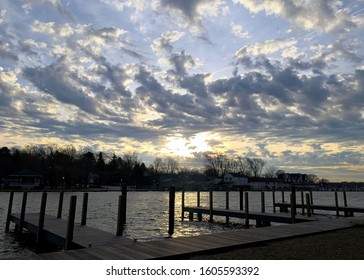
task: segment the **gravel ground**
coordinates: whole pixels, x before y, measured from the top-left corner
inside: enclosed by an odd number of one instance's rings
[[[285,240],[275,241],[268,242],[254,247],[236,249],[221,253],[206,255],[201,255],[193,257],[190,259],[203,260],[289,260],[364,260],[364,226],[353,226],[355,227],[335,231],[302,237],[298,237]]]

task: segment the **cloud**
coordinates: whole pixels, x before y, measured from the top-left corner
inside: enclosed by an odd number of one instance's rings
[[[226,12],[226,7],[224,1],[218,0],[187,0],[183,1],[177,0],[156,0],[154,7],[159,8],[166,9],[167,11],[176,13],[179,17],[180,21],[178,22],[184,26],[189,26],[191,31],[200,31],[203,27],[203,21],[205,17],[216,17]]]
[[[247,39],[251,38],[251,36],[246,30],[245,32],[243,26],[238,24],[230,23],[231,31],[236,37],[243,39]]]
[[[88,97],[86,93],[79,87],[77,81],[73,78],[67,65],[62,59],[61,59],[50,65],[45,67],[29,68],[24,68],[23,73],[24,77],[28,79],[35,86],[41,91],[52,95],[58,100],[67,104],[75,105],[77,107],[89,113],[96,114],[97,110],[97,106],[92,98]]]
[[[154,52],[159,53],[163,51],[165,51],[169,53],[172,52],[173,48],[172,43],[176,42],[182,38],[185,34],[184,32],[174,31],[168,31],[164,33],[163,33],[160,38],[153,40],[151,47]]]
[[[334,0],[325,1],[285,0],[234,0],[235,3],[239,3],[246,7],[250,12],[255,13],[264,12],[269,15],[270,14],[281,16],[291,22],[296,26],[309,30],[315,30],[321,32],[329,32],[333,31],[344,32],[356,26],[356,17],[351,15],[349,10],[342,7],[342,2]]]

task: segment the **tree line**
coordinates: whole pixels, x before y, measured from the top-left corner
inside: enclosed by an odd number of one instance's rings
[[[144,175],[147,170],[145,164],[141,161],[136,153],[126,153],[121,156],[106,154],[102,152],[96,152],[81,150],[77,150],[71,144],[64,147],[56,145],[30,145],[23,148],[12,148],[2,147],[0,150],[0,178],[3,183],[8,175],[21,170],[30,169],[44,176],[45,184],[51,186],[58,186],[62,185],[67,186],[85,186],[90,183],[97,185],[113,185],[122,183],[131,184],[143,184]]]
[[[212,177],[222,177],[227,173],[240,173],[250,177],[261,177],[274,178],[284,171],[278,170],[274,167],[268,166],[266,162],[259,158],[255,158],[232,156],[225,154],[212,152],[204,154],[204,164],[202,168],[198,169],[190,169],[185,167],[181,167],[176,159],[171,157],[164,158],[158,157],[147,167],[135,152],[129,152],[119,156],[102,152],[95,152],[88,150],[77,150],[73,145],[60,146],[54,144],[50,145],[29,145],[23,148],[12,147],[14,148],[2,147],[0,150],[0,183],[4,183],[9,174],[25,169],[30,169],[42,175],[47,186],[87,186],[88,184],[99,185],[118,185],[122,184],[137,185],[149,185],[157,183],[161,174],[190,174],[203,173],[207,176]],[[310,180],[315,183],[319,180],[317,176],[310,174]]]

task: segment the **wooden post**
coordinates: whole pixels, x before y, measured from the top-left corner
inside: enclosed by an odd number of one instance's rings
[[[118,206],[118,213],[117,224],[117,228],[116,235],[118,236],[122,236],[123,234],[124,223],[126,214],[124,205],[125,201],[124,197],[123,195],[119,195]]]
[[[184,216],[185,200],[185,191],[182,191],[181,196],[181,217],[182,221],[184,220]]]
[[[302,189],[301,191],[301,205],[302,209],[301,207],[302,211],[302,215],[306,214],[305,213],[305,208],[304,197],[304,193]]]
[[[246,192],[245,195],[245,227],[248,228],[249,228],[249,199],[248,192]]]
[[[77,196],[71,196],[70,200],[69,209],[68,221],[67,225],[67,229],[65,245],[65,250],[69,250],[71,248],[71,244],[73,239],[73,235],[75,218],[76,208]]]
[[[14,191],[13,190],[10,192],[9,199],[8,209],[7,216],[5,230],[5,232],[9,232],[10,224],[10,220],[12,209],[14,195]]]
[[[123,201],[124,199],[122,206],[123,204],[123,208],[122,210],[124,214],[122,222],[124,226],[126,222],[126,218],[127,204],[127,186],[125,185],[123,186],[122,187],[122,191]]]
[[[38,246],[41,242],[42,235],[44,226],[44,222],[46,207],[47,197],[47,193],[45,192],[43,192],[41,202],[40,211],[39,216],[37,233],[36,240],[36,245]]]
[[[290,210],[294,210],[294,214],[297,215],[297,205],[296,192],[296,188],[295,186],[291,186],[292,193],[293,197],[293,205],[294,207]]]
[[[307,215],[309,217],[311,217],[311,203],[310,194],[307,193],[306,195],[306,199]]]
[[[265,194],[263,190],[261,193],[261,212],[264,213],[265,213]]]
[[[226,190],[226,210],[229,210],[229,190]],[[226,223],[229,223],[229,215],[226,215]]]
[[[82,212],[81,225],[86,225],[87,214],[88,200],[88,193],[84,193],[83,196]]]
[[[282,203],[286,202],[285,201],[285,196],[283,187],[281,192],[282,196]]]
[[[173,185],[171,188],[170,186],[169,197],[169,228],[168,233],[171,237],[173,235],[174,231],[174,223],[175,205],[175,188]]]
[[[294,223],[295,223],[295,215],[296,213],[295,208],[295,204],[294,202],[295,198],[293,193],[290,194],[291,206],[291,222]]]
[[[209,215],[210,215],[209,221],[212,222],[213,222],[213,192],[214,191],[210,190],[209,195],[209,213],[210,211]]]
[[[59,202],[58,207],[57,218],[61,218],[62,214],[63,200],[64,196],[64,192],[62,190],[59,194]]]
[[[273,212],[276,213],[276,208],[275,203],[276,205],[275,198],[275,190],[272,190],[272,194],[273,208]]]
[[[20,218],[19,223],[18,234],[22,234],[24,222],[26,207],[27,202],[27,198],[28,192],[26,191],[24,191],[23,196],[21,210]]]
[[[244,193],[243,188],[240,188],[239,191],[239,204],[241,212],[243,209],[244,211],[244,204],[243,206],[244,202],[243,204],[244,198]]]
[[[347,198],[346,193],[347,192],[343,191],[343,197],[344,203],[344,207],[345,207],[349,206],[347,204]],[[346,209],[344,212],[345,217],[348,217],[349,215],[348,211]]]
[[[201,207],[201,195],[199,190],[197,193],[197,207]],[[198,220],[200,223],[202,220],[202,214],[200,213],[197,214]]]
[[[336,216],[339,216],[339,209],[338,198],[338,194],[336,190],[335,193],[335,202],[336,212]]]
[[[310,206],[313,206],[313,194],[312,190],[308,191],[310,192]],[[311,207],[311,214],[314,214],[314,207]]]

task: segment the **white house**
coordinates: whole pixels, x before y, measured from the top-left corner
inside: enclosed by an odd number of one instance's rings
[[[240,173],[228,173],[226,174],[225,174],[223,179],[224,181],[224,183],[235,186],[240,186],[247,185],[248,183],[248,177]]]

